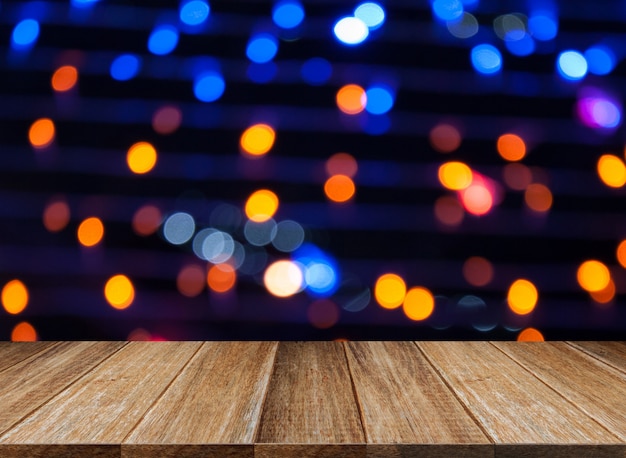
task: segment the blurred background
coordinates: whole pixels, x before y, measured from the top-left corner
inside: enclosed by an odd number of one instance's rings
[[[109,339],[153,340],[338,339],[623,339],[626,334],[626,177],[622,98],[626,89],[626,1],[521,0],[402,0],[369,2],[324,0],[155,0],[151,2],[110,0],[0,1],[0,240],[0,340]]]

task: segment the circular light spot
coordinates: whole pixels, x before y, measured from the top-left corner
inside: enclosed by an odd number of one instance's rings
[[[19,322],[13,329],[11,333],[11,341],[16,342],[30,342],[37,341],[38,339],[37,333],[34,327],[30,323],[26,322]]]
[[[615,298],[616,290],[615,284],[611,278],[608,284],[604,289],[599,291],[595,291],[589,292],[590,296],[596,303],[601,304],[607,304],[611,302]]]
[[[258,223],[267,221],[272,218],[278,209],[279,204],[279,200],[277,195],[271,191],[266,189],[261,189],[251,194],[247,200],[245,206],[245,215],[251,220]]]
[[[37,39],[39,35],[40,29],[39,23],[33,19],[25,19],[17,23],[12,32],[12,45],[19,47],[26,47],[32,45]]]
[[[194,82],[194,94],[197,99],[203,102],[212,102],[219,99],[223,94],[225,90],[225,83],[223,78],[218,72],[208,72],[200,75]]]
[[[80,244],[86,247],[91,247],[97,245],[102,241],[104,234],[104,226],[101,220],[96,217],[89,217],[81,222],[77,230],[77,237]]]
[[[304,19],[305,15],[304,9],[300,2],[293,0],[282,0],[274,4],[272,11],[272,18],[274,23],[279,27],[286,29],[292,29],[301,24]]]
[[[244,226],[244,236],[249,243],[254,246],[264,246],[272,243],[277,233],[277,223],[271,218],[262,222],[256,222],[252,220],[248,220]]]
[[[589,48],[584,54],[585,59],[588,64],[589,71],[596,75],[607,75],[614,69],[616,62],[616,57],[612,50],[602,45]]]
[[[356,159],[351,155],[347,153],[336,153],[327,160],[325,166],[326,171],[329,176],[338,175],[338,174],[347,176],[353,178],[356,174],[358,170],[358,165]]]
[[[220,264],[224,263],[230,259],[234,252],[235,247],[233,238],[227,233],[221,231],[215,230],[205,237],[202,243],[201,249],[203,256],[203,258],[214,264]]]
[[[421,287],[414,287],[409,289],[404,299],[403,306],[403,311],[408,318],[415,321],[421,321],[427,319],[433,313],[435,304],[434,298],[431,292],[427,288]]]
[[[51,80],[51,84],[53,89],[58,92],[63,92],[68,91],[73,88],[76,84],[78,80],[78,72],[75,67],[70,65],[66,65],[59,68],[53,73]]]
[[[127,153],[127,164],[131,171],[137,174],[144,174],[152,170],[156,164],[157,160],[157,153],[154,147],[149,142],[137,142],[130,147]]]
[[[532,183],[532,172],[527,166],[517,163],[506,164],[503,170],[503,179],[507,186],[512,189],[518,191],[523,191]]]
[[[538,292],[533,283],[525,279],[518,279],[513,282],[508,291],[507,297],[509,308],[515,313],[519,315],[527,315],[533,311],[538,301]]]
[[[305,232],[301,225],[295,221],[290,220],[286,220],[278,223],[276,227],[276,233],[272,241],[273,246],[278,250],[284,252],[293,252],[301,246],[305,237]]]
[[[325,59],[317,57],[314,57],[304,62],[301,68],[301,74],[303,79],[308,83],[312,85],[320,85],[326,83],[330,78],[332,74],[332,66],[330,62]]]
[[[626,268],[626,239],[622,241],[621,241],[617,248],[616,252],[616,256],[619,263],[622,267]]]
[[[55,127],[53,121],[48,118],[42,118],[35,121],[31,126],[28,134],[29,140],[32,146],[37,149],[42,149],[47,147],[53,142],[55,135]]]
[[[541,332],[534,328],[526,328],[519,333],[516,340],[519,342],[541,342],[545,341],[545,339]]]
[[[70,210],[69,206],[65,200],[56,200],[49,203],[45,208],[43,214],[43,224],[46,229],[51,232],[59,232],[67,226],[70,220]]]
[[[152,119],[152,126],[156,133],[164,135],[170,134],[176,131],[180,126],[182,122],[182,113],[180,109],[174,106],[163,106],[154,112]]]
[[[126,81],[135,77],[139,71],[141,63],[140,59],[136,56],[132,54],[123,54],[114,59],[110,67],[110,73],[112,78],[119,81]]]
[[[303,286],[304,278],[303,273],[299,265],[294,262],[286,260],[280,260],[269,265],[264,274],[264,284],[269,293],[277,297],[289,297],[301,291]]]
[[[391,273],[387,273],[382,275],[377,279],[374,290],[374,295],[377,301],[383,308],[390,309],[394,309],[402,305],[406,295],[406,285],[403,279],[399,275]]]
[[[329,262],[323,261],[322,262],[314,261],[307,264],[305,270],[305,282],[308,290],[318,295],[326,296],[332,294],[336,289],[338,277],[334,269]]]
[[[542,184],[535,183],[528,186],[524,194],[524,199],[527,206],[532,210],[538,212],[546,212],[551,208],[553,201],[553,197],[549,188]]]
[[[354,84],[349,84],[340,88],[336,95],[336,102],[338,107],[343,113],[351,115],[359,114],[365,109],[367,102],[367,98],[365,90],[361,86]]]
[[[113,308],[121,310],[127,308],[133,303],[135,295],[134,286],[128,277],[121,274],[113,276],[105,283],[104,294],[107,301]]]
[[[475,256],[467,259],[464,263],[462,269],[464,278],[470,285],[478,287],[486,286],[488,284],[493,280],[494,272],[492,263],[483,257]]]
[[[502,67],[502,57],[500,51],[492,45],[486,44],[480,44],[471,49],[471,62],[476,71],[483,74],[488,75],[494,74],[500,71]]]
[[[435,0],[432,4],[432,9],[435,16],[439,19],[445,21],[453,21],[457,19],[461,18],[464,11],[463,4],[460,0]]]
[[[594,260],[587,260],[580,265],[577,271],[577,279],[580,286],[585,290],[589,292],[595,292],[600,291],[606,288],[611,280],[611,276],[608,267],[600,261]]]
[[[531,36],[526,33],[521,39],[514,41],[509,40],[505,41],[505,45],[509,52],[514,55],[522,57],[530,55],[534,52],[536,47],[535,42]]]
[[[529,31],[535,39],[542,41],[548,41],[553,39],[556,37],[558,30],[558,24],[551,13],[540,11],[530,17],[528,23]]]
[[[210,7],[205,1],[199,0],[192,0],[182,4],[180,10],[179,16],[181,21],[186,24],[192,26],[199,25],[206,21],[210,12]]]
[[[312,326],[319,329],[328,329],[335,325],[339,320],[339,309],[333,301],[326,299],[320,299],[310,304],[307,310],[307,317]]]
[[[497,141],[497,150],[501,157],[509,161],[520,161],[526,154],[526,146],[524,141],[518,136],[514,134],[502,134]]]
[[[151,53],[157,55],[165,55],[171,53],[177,45],[179,37],[178,32],[173,26],[167,25],[163,25],[154,28],[149,37],[148,42],[148,48]]]
[[[463,205],[466,211],[472,214],[479,216],[486,214],[493,208],[493,197],[490,191],[482,184],[472,184],[472,185],[464,189],[461,194]]]
[[[438,170],[438,176],[439,180],[444,187],[451,190],[462,190],[467,188],[472,184],[473,174],[469,166],[461,162],[452,161],[454,162],[448,162],[441,165]]]
[[[209,270],[207,274],[207,283],[209,288],[213,291],[219,293],[225,293],[233,289],[236,283],[236,270],[230,265],[225,263],[223,264],[214,264]]]
[[[380,86],[372,86],[366,92],[366,105],[365,107],[366,111],[372,114],[378,115],[386,113],[393,107],[394,101],[394,97],[391,90],[388,88]]]
[[[518,41],[522,39],[526,36],[526,25],[525,27],[526,17],[518,13],[506,14],[498,16],[494,20],[494,31],[499,38],[506,41]]]
[[[341,203],[347,202],[355,195],[356,189],[355,185],[351,178],[345,175],[339,175],[334,175],[327,179],[324,185],[324,191],[328,199],[334,202]]]
[[[597,171],[600,178],[604,184],[610,187],[617,188],[623,187],[626,183],[626,166],[622,160],[618,157],[613,155],[605,154],[600,157],[597,164]]]
[[[571,80],[580,80],[587,74],[588,66],[586,59],[581,53],[571,50],[561,52],[557,58],[557,68],[559,73],[564,79]]]
[[[461,134],[457,128],[448,124],[439,124],[432,128],[429,134],[429,140],[432,147],[437,151],[443,153],[449,153],[459,148],[461,141]]]
[[[273,128],[266,124],[255,124],[246,129],[241,136],[240,143],[242,150],[252,156],[261,156],[267,154],[273,146],[275,139],[275,132]]]
[[[466,39],[471,37],[477,34],[479,30],[479,25],[478,21],[475,16],[465,11],[461,17],[455,20],[446,22],[446,25],[450,34],[457,38],[462,39]]]
[[[163,234],[168,242],[174,245],[181,245],[189,241],[192,237],[195,231],[195,222],[192,216],[184,212],[179,212],[173,214],[167,218],[163,226]]]
[[[333,30],[335,36],[342,44],[349,45],[357,45],[365,41],[369,34],[369,28],[363,20],[355,17],[345,17],[341,19],[334,25]]]
[[[262,33],[251,37],[246,49],[246,55],[250,61],[260,64],[269,62],[274,58],[278,50],[278,43],[273,35]]]
[[[148,236],[154,234],[158,229],[162,221],[163,215],[158,207],[151,205],[144,205],[135,212],[132,219],[132,228],[137,235],[144,236]]]
[[[434,207],[435,216],[439,222],[447,226],[456,227],[463,221],[465,212],[462,205],[456,198],[449,196],[442,196],[436,200]]]
[[[1,293],[1,299],[4,309],[10,314],[20,314],[26,307],[29,300],[29,294],[28,290],[22,281],[15,279],[5,284]]]

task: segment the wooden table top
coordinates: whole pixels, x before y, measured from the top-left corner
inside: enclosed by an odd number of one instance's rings
[[[0,342],[0,457],[26,457],[179,457],[418,457],[626,457],[626,343],[622,342],[183,342],[44,342],[22,343]]]

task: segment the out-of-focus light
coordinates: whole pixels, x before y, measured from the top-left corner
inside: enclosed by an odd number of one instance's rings
[[[127,153],[127,165],[132,172],[136,174],[144,174],[152,170],[156,164],[157,160],[157,152],[153,145],[147,142],[137,142],[130,147]]]
[[[386,309],[394,309],[401,306],[406,296],[406,285],[404,280],[399,275],[391,273],[387,273],[382,275],[377,279],[374,290],[374,295],[380,306]]]
[[[168,217],[163,225],[163,235],[168,242],[174,245],[181,245],[189,241],[192,237],[195,231],[195,223],[194,219],[190,214],[183,212],[177,212]]]
[[[488,75],[494,74],[500,71],[502,67],[502,57],[500,51],[492,45],[486,44],[480,44],[471,49],[471,62],[476,71],[483,74]]]
[[[599,159],[597,163],[597,173],[604,184],[610,187],[617,188],[623,187],[626,183],[626,166],[622,160],[622,159],[614,155],[608,154],[604,154]]]
[[[91,247],[100,243],[104,236],[104,226],[101,220],[96,217],[88,217],[81,222],[77,230],[77,237],[80,244],[86,247]]]
[[[507,298],[509,308],[515,313],[519,315],[526,315],[530,313],[534,310],[538,300],[538,292],[534,284],[528,280],[524,279],[518,279],[513,282],[509,288]]]
[[[524,200],[527,206],[532,210],[538,212],[546,212],[551,208],[553,201],[553,195],[548,187],[539,183],[535,183],[529,185],[526,189],[524,195]]]
[[[127,337],[128,342],[129,341],[149,341],[153,340],[151,333],[146,330],[142,328],[136,328],[130,332]]]
[[[541,342],[545,341],[545,339],[541,332],[534,328],[526,328],[519,333],[516,340],[519,342]]]
[[[365,109],[367,102],[367,98],[365,90],[361,86],[354,84],[349,84],[340,88],[336,95],[336,102],[339,109],[345,114],[354,115],[360,113]]]
[[[10,314],[19,314],[25,309],[28,304],[29,298],[29,293],[27,288],[23,282],[17,279],[14,279],[5,284],[0,295],[2,304],[5,310]]]
[[[526,154],[526,145],[522,138],[514,134],[502,134],[497,141],[497,150],[501,157],[509,161],[520,161]]]
[[[328,329],[335,325],[339,320],[340,314],[339,309],[335,303],[328,299],[320,299],[310,304],[307,310],[307,317],[312,326],[319,329]]]
[[[394,96],[392,92],[389,88],[382,86],[372,86],[366,90],[366,101],[365,110],[372,114],[378,115],[386,113],[393,107],[394,101]]]
[[[252,220],[248,220],[244,226],[244,235],[249,244],[255,246],[263,246],[268,245],[273,242],[277,234],[277,223],[271,218],[262,222],[256,222]]]
[[[580,286],[585,290],[589,292],[595,292],[600,291],[606,288],[611,280],[611,276],[608,267],[602,262],[595,260],[587,260],[580,265],[577,271],[577,280]]]
[[[527,166],[517,163],[506,164],[503,170],[503,179],[507,186],[512,189],[518,191],[523,191],[532,183],[532,172]]]
[[[580,52],[572,50],[568,50],[559,54],[557,58],[557,69],[560,75],[565,79],[574,81],[584,78],[588,70],[588,65],[586,59]]]
[[[619,263],[622,267],[626,268],[626,239],[621,241],[616,250],[616,257]]]
[[[127,276],[120,274],[113,276],[105,283],[104,294],[107,301],[113,308],[121,310],[129,307],[133,303],[135,296],[135,290],[131,281]]]
[[[304,276],[301,267],[295,262],[287,260],[279,260],[269,265],[265,271],[263,280],[265,286],[269,293],[277,297],[289,297],[301,291],[304,283]]]
[[[326,171],[329,176],[340,174],[353,178],[356,174],[358,170],[358,165],[356,159],[351,154],[341,152],[333,155],[326,161],[325,166]]]
[[[385,20],[386,14],[382,6],[377,3],[371,2],[364,2],[357,6],[354,11],[354,17],[355,17],[363,21],[369,28],[373,30],[381,27]]]
[[[432,9],[435,16],[439,19],[443,21],[453,21],[458,19],[462,16],[464,11],[463,4],[460,0],[434,0],[432,3]]]
[[[435,201],[434,208],[434,213],[437,220],[441,223],[447,226],[454,227],[458,226],[463,221],[465,212],[460,202],[455,198],[451,196],[442,196]]]
[[[197,99],[204,102],[212,102],[219,99],[223,94],[225,90],[225,82],[222,76],[216,72],[206,72],[197,77],[194,82],[194,94]]]
[[[327,179],[324,185],[324,191],[327,198],[332,201],[338,203],[343,203],[352,199],[356,191],[356,187],[353,181],[349,176],[338,174],[332,176]]]
[[[109,72],[112,78],[119,81],[126,81],[135,77],[139,71],[141,64],[140,58],[132,54],[124,54],[115,58],[111,64]]]
[[[459,148],[461,141],[461,134],[457,128],[449,124],[442,123],[435,126],[429,131],[429,140],[432,147],[437,151],[443,153],[449,153]]]
[[[13,329],[11,333],[11,341],[16,342],[33,342],[38,340],[37,333],[35,329],[30,323],[26,322],[19,322]]]
[[[13,47],[22,48],[32,46],[39,36],[40,28],[38,21],[31,19],[25,19],[16,24],[13,30],[11,38]]]
[[[51,84],[53,89],[58,92],[65,92],[71,90],[76,84],[78,80],[78,72],[75,66],[70,65],[66,65],[58,68],[53,74],[51,80]]]
[[[366,40],[369,34],[369,29],[367,25],[363,20],[356,17],[343,17],[334,25],[333,30],[335,37],[342,43],[346,45],[357,45]]]
[[[303,245],[292,254],[292,258],[303,270],[306,289],[315,296],[328,296],[332,294],[337,290],[339,278],[339,272],[333,258],[328,255],[322,250],[311,243],[303,244]]]
[[[521,39],[513,41],[509,40],[505,41],[505,45],[509,52],[514,55],[522,57],[527,56],[533,53],[536,49],[535,42],[531,36],[526,33]]]
[[[148,49],[152,54],[159,55],[166,55],[172,52],[178,44],[179,35],[177,29],[170,25],[162,25],[154,28],[149,37],[148,42]]]
[[[163,135],[167,135],[176,131],[180,126],[182,122],[182,113],[180,109],[174,106],[167,105],[160,108],[154,112],[152,119],[152,126],[155,131],[156,132]]]
[[[207,274],[207,286],[213,291],[219,293],[225,293],[233,289],[236,283],[237,274],[234,268],[227,263],[212,265]]]
[[[251,37],[246,48],[246,55],[250,61],[257,63],[265,63],[271,61],[277,53],[278,49],[278,43],[275,37],[266,33],[261,33]]]
[[[601,304],[607,304],[611,302],[615,298],[616,290],[615,284],[611,278],[608,284],[603,290],[590,292],[589,293],[591,297],[596,303]]]
[[[153,205],[145,205],[137,209],[133,216],[131,224],[134,232],[138,235],[143,236],[148,236],[154,234],[158,229],[162,222],[163,216],[159,208]]]
[[[73,6],[79,8],[87,8],[92,6],[100,1],[101,0],[71,0],[72,7]]]
[[[286,29],[292,29],[301,24],[305,16],[305,12],[301,2],[294,0],[282,0],[275,3],[272,9],[272,18],[274,23],[279,27]]]
[[[421,287],[413,287],[407,291],[403,303],[403,312],[408,318],[414,321],[421,321],[427,319],[434,312],[435,302],[433,295],[427,288]]]
[[[330,62],[325,59],[317,57],[309,59],[302,64],[301,71],[302,78],[308,83],[312,85],[320,85],[326,83],[330,78],[332,74],[332,66]]]
[[[457,38],[464,39],[470,38],[478,33],[479,29],[479,23],[475,16],[465,11],[460,17],[454,20],[446,22],[447,27],[450,34]]]
[[[271,241],[273,246],[278,250],[284,252],[293,252],[301,246],[305,237],[305,232],[301,225],[295,221],[290,220],[286,220],[278,223],[276,227],[276,231],[275,235]]]
[[[248,198],[245,205],[245,213],[248,218],[253,221],[259,223],[267,221],[273,217],[278,209],[279,205],[279,200],[277,195],[272,191],[265,189],[261,189],[251,194]]]
[[[240,140],[240,145],[243,151],[244,152],[252,156],[262,156],[269,152],[274,143],[276,135],[274,130],[270,125],[264,124],[256,124],[247,128],[242,134]]]
[[[184,23],[192,26],[199,25],[205,22],[209,16],[210,12],[210,7],[206,1],[198,0],[185,1],[181,6],[179,14],[180,20]]]
[[[55,127],[53,121],[48,118],[42,118],[35,121],[30,127],[28,135],[29,141],[34,148],[39,149],[43,149],[52,144],[55,136]]]
[[[596,75],[607,75],[613,70],[616,64],[616,57],[612,50],[605,46],[599,45],[590,48],[585,51],[584,56],[588,64],[589,72]]]
[[[461,162],[455,161],[450,162],[447,162],[441,165],[438,170],[438,177],[441,184],[448,189],[458,191],[468,188],[472,184],[473,174],[469,166]]]
[[[260,64],[252,62],[248,65],[247,74],[248,78],[252,81],[259,84],[263,84],[268,83],[273,80],[277,73],[278,69],[277,65],[272,61]]]
[[[65,200],[54,200],[45,207],[43,214],[43,224],[46,229],[51,232],[58,232],[64,229],[68,224],[70,220],[70,210],[69,206]]]
[[[506,41],[517,41],[522,39],[526,34],[526,25],[525,27],[526,17],[517,13],[507,14],[498,16],[494,20],[494,31],[499,38]]]
[[[217,230],[213,230],[204,237],[202,241],[201,250],[202,258],[214,264],[221,264],[230,260],[234,252],[235,245],[234,240],[230,234]]]
[[[467,259],[464,263],[462,269],[463,275],[466,281],[472,286],[481,287],[488,285],[493,280],[494,272],[492,263],[488,260],[479,256],[474,256]]]
[[[532,15],[531,15],[528,21],[528,28],[531,35],[536,39],[542,41],[548,41],[554,39],[558,32],[558,24],[556,20],[550,12],[539,11]]]
[[[473,183],[461,192],[462,203],[466,211],[472,214],[479,216],[486,214],[492,209],[494,201],[493,200],[493,196],[489,189],[483,183]]]
[[[577,102],[576,108],[579,119],[587,126],[593,128],[600,128],[611,129],[617,127],[621,122],[621,109],[617,103],[599,92],[589,92],[588,95],[583,95]]]

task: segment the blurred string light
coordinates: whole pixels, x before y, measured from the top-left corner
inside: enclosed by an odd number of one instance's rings
[[[467,39],[472,37],[478,33],[479,29],[479,23],[475,16],[465,11],[461,16],[454,20],[445,21],[447,28],[451,35],[460,39]]]
[[[339,271],[336,262],[333,258],[318,247],[310,243],[305,243],[292,253],[292,259],[299,267],[300,265],[304,275],[304,288],[314,296],[325,297],[332,295],[337,290],[339,282]]]
[[[52,120],[48,118],[42,118],[35,121],[30,127],[28,134],[29,141],[32,146],[37,149],[43,149],[51,145],[54,140],[55,134],[55,126]]]
[[[282,0],[274,3],[272,10],[272,21],[279,27],[285,29],[292,29],[299,26],[303,21],[305,17],[305,12],[304,8],[300,2],[296,0]]]
[[[271,191],[266,189],[262,189],[254,192],[250,195],[246,201],[244,209],[247,218],[255,222],[260,223],[268,221],[274,216],[278,209],[279,205],[279,200],[277,195]]]
[[[128,149],[126,161],[129,168],[134,174],[143,174],[147,173],[153,169],[157,162],[157,152],[153,145],[147,142],[137,142]]]
[[[333,202],[338,203],[344,203],[350,201],[354,196],[356,192],[356,187],[352,179],[348,176],[340,174],[336,174],[327,179],[324,185],[324,192],[327,198]]]
[[[589,292],[597,292],[606,288],[609,284],[611,280],[610,272],[607,266],[603,263],[597,260],[586,260],[578,267],[577,274],[577,280],[580,286],[585,290]]]
[[[477,287],[482,287],[487,285],[492,282],[494,275],[494,269],[491,262],[483,257],[477,256],[469,257],[463,264],[462,269],[463,276],[470,285]]]
[[[506,14],[496,17],[493,22],[494,31],[499,38],[505,41],[518,41],[522,39],[526,36],[526,25],[527,19],[524,15],[517,13]]]
[[[588,64],[589,72],[596,75],[607,75],[614,69],[617,61],[615,54],[609,47],[601,45],[597,45],[589,48],[584,52],[584,57]]]
[[[163,225],[163,235],[168,242],[174,245],[181,245],[189,241],[193,236],[196,227],[194,218],[189,214],[185,212],[178,212],[169,216],[165,221]]]
[[[167,135],[175,132],[180,126],[182,122],[182,112],[178,107],[170,105],[165,105],[154,112],[152,119],[152,126],[154,131],[162,135]]]
[[[593,291],[589,292],[590,297],[598,304],[604,304],[602,305],[609,304],[615,297],[616,291],[616,287],[613,279],[611,279],[606,287],[599,291]]]
[[[305,232],[302,226],[298,222],[291,220],[285,220],[277,223],[275,234],[271,241],[272,245],[278,250],[286,253],[293,252],[301,246],[305,238]]]
[[[472,172],[471,184],[458,192],[464,208],[467,212],[477,216],[481,216],[486,214],[494,207],[496,191],[493,181],[476,172]]]
[[[508,307],[516,314],[521,315],[526,315],[530,313],[535,309],[538,299],[538,293],[537,289],[533,283],[526,279],[518,279],[513,282],[509,288],[507,296]]]
[[[307,309],[307,319],[312,326],[319,329],[327,329],[336,325],[340,317],[340,312],[338,306],[332,301],[328,299],[319,299],[311,303]]]
[[[195,97],[202,102],[212,102],[218,100],[223,94],[225,90],[225,82],[223,76],[219,73],[215,71],[209,71],[199,74],[195,79],[193,88]]]
[[[404,314],[410,319],[414,321],[421,321],[426,319],[432,315],[435,307],[435,302],[434,297],[428,289],[424,287],[412,287],[407,291],[402,305]]]
[[[385,10],[380,4],[372,2],[364,2],[357,6],[354,11],[354,16],[364,22],[370,30],[374,30],[380,28],[384,23],[386,16]]]
[[[26,307],[29,301],[29,293],[27,288],[23,282],[18,279],[13,279],[5,284],[0,294],[2,305],[6,312],[13,315],[21,313]]]
[[[510,163],[505,166],[503,170],[503,178],[506,185],[510,188],[517,191],[523,191],[532,183],[532,173],[529,167],[523,164],[517,163]]]
[[[263,282],[268,292],[274,296],[283,298],[291,296],[303,290],[304,276],[301,266],[295,262],[290,260],[278,260],[268,266],[264,273]]]
[[[152,54],[159,55],[166,55],[172,52],[177,46],[179,38],[179,34],[177,29],[170,25],[159,25],[154,28],[151,33],[148,40],[148,49]]]
[[[207,234],[206,232],[202,238],[200,250],[201,252],[201,258],[206,260],[214,264],[220,264],[229,261],[234,253],[235,247],[235,242],[230,234],[214,229],[209,229]],[[196,237],[194,240],[194,245],[196,245]]]
[[[187,25],[194,26],[203,24],[208,19],[210,12],[209,4],[205,1],[201,0],[189,0],[181,2],[179,13],[180,21]]]
[[[558,30],[558,21],[555,14],[549,10],[536,10],[531,13],[528,22],[528,26],[529,32],[535,40],[548,41],[552,40],[557,36]]]
[[[40,26],[38,21],[34,19],[24,19],[16,24],[11,35],[11,45],[13,49],[20,50],[28,49],[34,45],[40,33]]]
[[[210,267],[207,274],[207,286],[213,291],[217,293],[226,293],[232,290],[236,286],[237,275],[235,269],[230,264],[224,263],[222,264],[216,264]]]
[[[449,153],[455,151],[460,147],[462,139],[459,129],[452,125],[444,122],[433,127],[429,132],[429,141],[432,147],[437,151],[443,153]]]
[[[509,133],[500,136],[497,140],[497,151],[503,159],[510,161],[519,161],[525,157],[526,153],[526,145],[523,139],[517,135]]]
[[[620,242],[616,250],[616,258],[621,266],[626,269],[626,239]]]
[[[364,111],[367,105],[367,98],[366,91],[360,86],[356,84],[349,84],[341,87],[336,94],[336,102],[339,110],[348,115],[355,115]]]
[[[113,60],[110,66],[109,72],[112,78],[118,81],[127,81],[135,77],[138,73],[141,67],[141,58],[133,54],[122,54]]]
[[[386,309],[394,309],[399,307],[403,304],[406,294],[406,284],[403,278],[396,274],[392,273],[385,273],[378,278],[375,284],[374,291],[374,295],[376,300],[380,306]]]
[[[274,130],[270,125],[261,123],[259,124],[255,124],[247,128],[242,134],[240,138],[240,146],[243,152],[254,157],[262,156],[268,153],[271,149],[273,147],[276,135]]]
[[[163,217],[161,210],[157,207],[153,205],[146,204],[136,210],[133,215],[131,224],[134,232],[138,235],[143,236],[148,236],[154,234],[158,229],[162,223]]]
[[[596,129],[613,129],[621,124],[622,116],[622,111],[621,104],[613,97],[601,90],[591,87],[585,87],[580,90],[576,106],[576,113],[580,121],[588,127]]]
[[[626,183],[626,166],[621,158],[611,154],[604,154],[599,159],[597,163],[597,173],[604,184],[613,188],[622,188]]]
[[[57,92],[65,92],[70,90],[75,87],[78,80],[78,72],[75,66],[70,65],[66,65],[58,68],[53,74],[51,78],[51,85],[53,89]]]
[[[182,296],[191,297],[195,297],[199,295],[203,292],[206,283],[205,278],[205,268],[195,264],[190,264],[182,267],[178,273],[176,280],[177,289]]]
[[[12,331],[10,340],[14,342],[33,342],[38,340],[38,336],[36,330],[30,323],[24,321],[15,325]]]
[[[526,328],[519,333],[515,341],[522,342],[541,342],[545,341],[543,334],[538,330],[534,328],[530,327],[531,328]]]
[[[536,47],[535,42],[532,37],[528,34],[524,34],[524,36],[518,40],[505,40],[505,46],[510,53],[514,55],[522,57],[527,56],[531,54],[535,51]]]
[[[572,81],[580,80],[586,76],[588,69],[588,65],[586,59],[580,52],[573,50],[567,50],[560,53],[557,58],[557,68],[558,72],[564,79]]]
[[[328,60],[318,57],[307,59],[301,66],[301,76],[308,84],[315,85],[321,85],[325,83],[330,79],[333,70],[332,65]]]
[[[502,57],[500,51],[495,47],[489,44],[480,44],[472,48],[471,53],[471,62],[475,70],[480,73],[486,75],[491,75],[499,72],[502,68]]]
[[[393,107],[394,101],[394,93],[388,86],[380,85],[375,85],[368,88],[365,93],[365,110],[372,114],[378,115],[386,113]]]
[[[64,229],[69,224],[70,218],[70,209],[68,203],[63,199],[54,199],[47,204],[44,210],[42,219],[44,227],[51,232],[58,232]]]
[[[102,240],[104,236],[104,226],[101,220],[97,217],[88,217],[81,222],[77,230],[77,237],[80,244],[86,247],[92,247],[98,245]]]
[[[548,187],[540,183],[533,183],[527,187],[524,193],[524,200],[527,207],[533,211],[542,213],[547,211],[552,207],[553,201],[553,197],[552,193]]]
[[[366,23],[362,19],[351,16],[341,18],[341,19],[336,22],[333,28],[333,32],[337,40],[344,45],[353,46],[363,43],[369,35],[369,29]]]
[[[104,294],[105,298],[111,307],[120,310],[126,309],[133,303],[135,296],[135,289],[130,279],[125,275],[121,274],[117,274],[108,279],[104,288]]]
[[[250,61],[260,64],[266,63],[272,60],[276,55],[278,51],[278,43],[276,39],[273,35],[266,33],[260,33],[252,36],[248,42],[246,49],[246,55]]]
[[[255,246],[265,246],[271,244],[276,237],[278,229],[275,220],[271,218],[262,222],[256,222],[252,220],[247,221],[244,226],[244,235],[249,244]]]
[[[326,161],[325,166],[326,173],[330,176],[340,174],[353,178],[356,174],[358,170],[358,164],[354,156],[348,153],[341,152],[333,155]]]
[[[446,188],[450,190],[459,191],[467,188],[472,184],[473,176],[472,169],[464,163],[456,161],[450,161],[441,165],[438,170],[438,177],[441,184]]]
[[[431,4],[432,11],[436,18],[443,21],[453,21],[458,19],[462,17],[464,10],[463,3],[459,0],[434,0]]]

